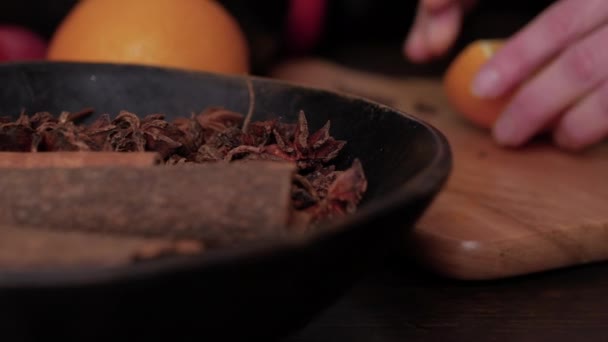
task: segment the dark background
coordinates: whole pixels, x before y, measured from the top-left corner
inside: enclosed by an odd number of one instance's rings
[[[284,342],[383,341],[566,341],[605,341],[608,330],[608,301],[605,294],[608,283],[607,265],[601,263],[488,282],[464,282],[442,278],[417,267],[403,258],[396,258],[384,267],[373,272],[309,325],[289,338]],[[323,41],[313,52],[347,64],[380,72],[409,74],[435,72],[450,56],[428,66],[410,66],[401,55],[401,45],[411,23],[416,5],[414,1],[333,0]],[[286,2],[273,0],[252,1],[224,0],[225,4],[239,19],[257,53],[254,57],[255,66],[260,72],[283,56],[281,36]],[[468,42],[478,38],[504,37],[513,33],[553,1],[539,0],[526,4],[518,4],[507,1],[481,0],[481,5],[467,19],[462,36],[452,53]],[[0,21],[26,25],[48,37],[75,1],[71,0],[37,1],[32,0],[12,1],[0,1]]]
[[[340,50],[340,54],[348,53],[348,46],[366,44],[385,47],[387,55],[379,56],[376,51],[373,57],[357,51],[361,59],[377,59],[377,67],[387,63],[387,59],[403,59],[405,72],[416,71],[437,70],[436,66],[448,61],[458,49],[471,40],[478,38],[504,37],[513,33],[553,1],[547,0],[537,0],[525,3],[518,3],[511,1],[481,0],[475,10],[468,16],[460,39],[452,51],[434,65],[411,68],[401,55],[401,44],[409,29],[416,9],[417,1],[329,0],[329,14],[326,19],[325,31],[321,42],[312,53],[340,60],[349,60],[351,64],[356,63],[351,56],[344,58],[334,52]],[[260,74],[279,59],[284,58],[286,53],[282,35],[287,7],[287,0],[266,0],[260,1],[238,0],[220,0],[239,21],[246,33],[252,47],[253,72]],[[24,25],[49,38],[58,24],[77,0],[24,0],[18,1],[6,0],[0,2],[0,23],[8,23]]]

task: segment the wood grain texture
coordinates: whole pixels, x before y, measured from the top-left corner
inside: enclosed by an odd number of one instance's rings
[[[557,341],[562,342],[585,341],[606,341],[606,325],[608,314],[605,290],[608,285],[607,265],[589,265],[493,281],[455,281],[434,276],[396,257],[384,267],[371,273],[342,298],[303,329],[295,333],[283,342],[329,342],[338,341],[361,342],[424,342],[433,341],[452,342],[473,341],[518,342]]]
[[[67,267],[103,267],[114,266],[133,262],[144,259],[152,259],[166,255],[193,254],[202,252],[204,248],[200,241],[174,241],[167,239],[132,236],[117,236],[92,233],[56,231],[0,225],[0,268],[1,272],[10,271],[47,270]],[[178,247],[187,243],[194,246],[192,254]]]
[[[129,153],[119,152],[85,152],[75,151],[39,152],[35,153],[25,152],[8,152],[2,151],[0,154],[0,169],[23,168],[29,169],[34,168],[69,168],[92,167],[102,166],[125,167],[149,167],[161,164],[161,158],[159,154],[155,152],[133,152]]]
[[[277,68],[271,76],[288,81],[360,95],[418,116],[440,129],[448,138],[454,153],[454,170],[445,188],[417,225],[411,240],[415,255],[421,262],[442,275],[463,279],[492,279],[508,277],[604,260],[608,260],[608,185],[604,180],[608,170],[608,146],[602,145],[578,154],[563,152],[547,142],[537,141],[521,149],[504,149],[495,144],[488,132],[472,126],[451,110],[443,94],[439,80],[423,78],[393,78],[352,70],[321,60],[302,60],[289,62]]]
[[[290,214],[290,193],[295,166],[291,163],[256,161],[237,162],[229,163],[211,163],[148,167],[106,167],[5,169],[0,171],[0,224],[12,227],[36,228],[57,231],[71,231],[180,239],[201,239],[209,246],[226,247],[251,241],[280,239],[284,234]]]

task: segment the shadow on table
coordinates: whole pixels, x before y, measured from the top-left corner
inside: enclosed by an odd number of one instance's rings
[[[458,341],[481,340],[504,341],[538,341],[542,340],[567,341],[579,340],[592,341],[605,339],[608,319],[608,300],[604,293],[608,285],[608,270],[606,264],[596,264],[508,279],[485,282],[467,282],[441,278],[416,267],[412,262],[395,259],[389,266],[371,274],[357,285],[334,306],[326,311],[306,328],[290,338],[285,342],[376,341]]]

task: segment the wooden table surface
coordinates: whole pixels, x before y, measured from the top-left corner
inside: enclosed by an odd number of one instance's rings
[[[461,282],[438,278],[417,268],[411,263],[397,261],[374,272],[359,283],[340,300],[302,330],[284,342],[322,342],[345,341],[357,342],[428,341],[582,341],[605,341],[608,337],[608,300],[606,293],[608,286],[608,265],[598,264],[491,282]]]
[[[368,342],[411,341],[541,341],[545,340],[564,341],[604,341],[608,339],[608,263],[600,263],[493,281],[458,281],[439,277],[426,271],[407,258],[396,256],[384,267],[371,273],[358,283],[336,303],[321,314],[306,327],[289,338],[284,342],[364,341]],[[349,47],[338,50],[329,57],[348,66],[388,73],[416,74],[415,70],[426,72],[430,70],[405,65],[400,57],[391,53],[395,48],[381,48],[377,47]]]

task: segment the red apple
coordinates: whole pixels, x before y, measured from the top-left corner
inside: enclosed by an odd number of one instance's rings
[[[29,60],[44,59],[46,55],[47,43],[42,37],[30,30],[22,27],[11,25],[0,25],[0,62],[10,61]]]

